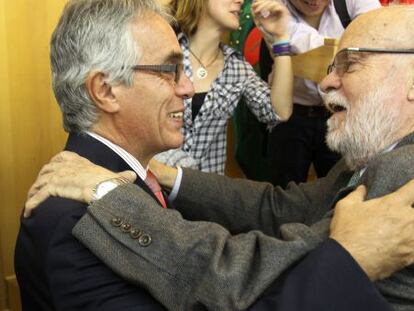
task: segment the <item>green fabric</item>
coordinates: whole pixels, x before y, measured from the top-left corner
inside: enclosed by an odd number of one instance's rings
[[[267,156],[267,137],[266,124],[260,123],[251,112],[243,100],[239,104],[233,116],[234,129],[235,133],[235,155],[236,159],[244,173],[249,179],[264,181],[270,180],[270,165]],[[248,35],[255,25],[251,15],[251,0],[246,0],[242,7],[242,12],[240,16],[240,26],[237,31],[233,31],[230,35],[230,45],[234,48],[242,52]],[[260,75],[258,63],[253,67]]]

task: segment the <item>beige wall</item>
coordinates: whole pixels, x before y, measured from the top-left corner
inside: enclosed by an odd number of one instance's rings
[[[15,240],[19,223],[18,218],[25,199],[28,188],[33,181],[40,167],[55,153],[62,148],[66,135],[61,129],[61,119],[58,107],[51,92],[50,83],[48,43],[52,29],[56,23],[58,15],[64,4],[64,0],[5,0],[0,2],[0,140],[1,144],[0,155],[0,249],[1,253],[0,268],[2,275],[0,286],[0,301],[5,305],[6,295],[4,279],[8,277],[10,289],[13,290],[13,256]]]

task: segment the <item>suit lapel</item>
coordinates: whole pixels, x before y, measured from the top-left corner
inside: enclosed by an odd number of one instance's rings
[[[344,169],[338,176],[335,181],[333,185],[334,189],[339,189],[334,196],[331,202],[330,210],[331,209],[333,209],[338,201],[345,197],[348,194],[355,189],[356,185],[347,186],[350,179],[354,172]],[[344,167],[345,169],[345,165],[344,163]]]

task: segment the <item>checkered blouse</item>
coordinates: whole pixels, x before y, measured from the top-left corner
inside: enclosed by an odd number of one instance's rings
[[[156,156],[157,159],[169,165],[175,166],[192,167],[207,172],[215,172],[223,175],[226,157],[227,131],[227,121],[232,115],[242,97],[252,112],[261,122],[266,123],[271,127],[279,123],[279,118],[274,111],[271,104],[269,87],[255,72],[251,65],[247,63],[241,54],[227,45],[222,44],[221,48],[224,55],[224,69],[212,84],[206,95],[205,100],[196,118],[192,122],[192,112],[191,99],[185,99],[184,125],[183,129],[184,141],[181,149],[167,151]],[[181,32],[178,37],[184,56],[184,72],[193,81],[193,74],[191,66],[188,38]]]

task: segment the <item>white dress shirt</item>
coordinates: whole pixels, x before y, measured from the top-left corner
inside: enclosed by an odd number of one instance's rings
[[[340,38],[344,30],[340,19],[336,11],[332,0],[330,2],[328,6],[323,13],[320,22],[318,29],[311,27],[300,15],[294,7],[288,0],[282,0],[288,8],[292,16],[289,22],[289,30],[292,49],[293,53],[302,53],[320,46],[324,45],[324,38]],[[307,106],[321,105],[322,101],[317,90],[317,84],[312,81],[299,78],[295,78],[294,85],[294,91],[293,102]],[[349,15],[352,20],[359,15],[368,11],[381,7],[379,0],[345,0]]]
[[[133,156],[128,152],[119,146],[115,144],[103,137],[98,134],[91,132],[87,131],[86,133],[92,137],[99,141],[105,145],[113,151],[125,161],[130,167],[138,176],[140,178],[145,181],[147,174],[147,168],[144,168],[140,162]]]

